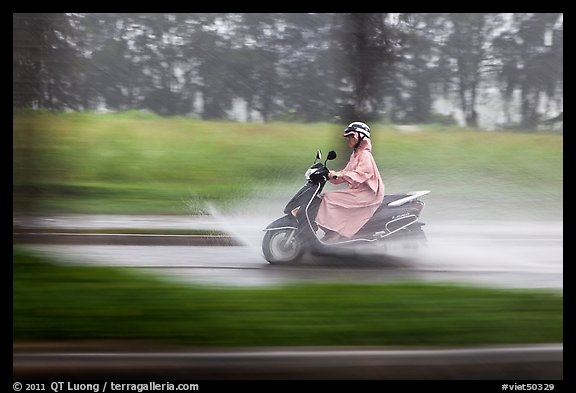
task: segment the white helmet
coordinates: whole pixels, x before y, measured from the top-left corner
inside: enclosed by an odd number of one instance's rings
[[[358,139],[362,139],[361,134],[365,137],[370,138],[370,129],[368,125],[362,122],[357,121],[351,123],[345,128],[343,136],[347,136],[354,133],[358,133]]]

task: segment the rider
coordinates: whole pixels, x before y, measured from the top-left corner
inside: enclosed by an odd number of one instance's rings
[[[329,181],[333,184],[347,183],[347,188],[324,193],[315,222],[326,232],[325,241],[344,240],[353,236],[372,216],[384,199],[384,184],[371,152],[370,129],[368,125],[362,122],[356,121],[348,125],[344,130],[343,136],[347,139],[348,146],[352,151],[347,165],[340,171],[329,171]]]

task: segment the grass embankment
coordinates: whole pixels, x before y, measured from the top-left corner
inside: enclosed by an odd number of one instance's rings
[[[293,182],[299,186],[302,181],[302,174],[312,161],[316,148],[337,150],[339,157],[331,166],[339,169],[345,162],[349,154],[341,137],[342,124],[246,123],[200,120],[185,118],[165,118],[134,112],[111,114],[75,113],[16,112],[13,117],[14,209],[72,213],[197,213],[203,211],[206,201],[223,204],[248,196],[258,186]],[[561,135],[537,133],[485,132],[462,128],[427,125],[420,126],[420,132],[401,132],[393,125],[373,123],[374,154],[386,184],[386,193],[403,192],[415,189],[432,189],[431,200],[441,194],[454,200],[477,202],[496,199],[499,204],[511,201],[515,204],[525,201],[525,206],[546,206],[561,201],[563,178],[563,139]]]
[[[118,268],[63,266],[15,247],[14,254],[14,321],[13,326],[14,342],[105,339],[127,340],[196,346],[310,346],[321,345],[350,346],[449,346],[563,342],[562,314],[563,300],[559,294],[538,290],[505,290],[461,287],[453,285],[416,283],[374,284],[303,284],[266,288],[214,288],[161,281],[149,276]]]

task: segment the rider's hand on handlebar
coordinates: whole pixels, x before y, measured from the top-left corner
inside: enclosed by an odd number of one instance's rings
[[[331,179],[336,179],[337,177],[337,173],[335,171],[331,170],[329,170],[328,178]]]

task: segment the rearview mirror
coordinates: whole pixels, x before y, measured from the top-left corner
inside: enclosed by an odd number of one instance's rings
[[[336,152],[332,150],[330,151],[329,152],[327,156],[327,160],[334,160],[337,156]]]
[[[322,157],[322,155],[321,150],[317,150],[316,155],[316,160],[320,160]]]

